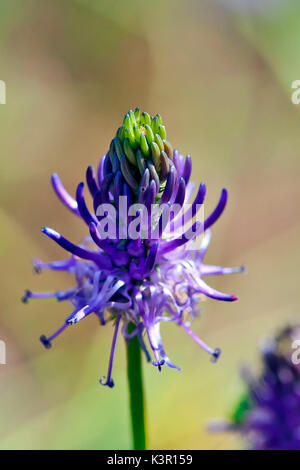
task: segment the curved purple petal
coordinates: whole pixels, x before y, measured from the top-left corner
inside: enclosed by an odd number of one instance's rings
[[[78,210],[78,206],[76,200],[70,196],[70,195],[66,190],[62,184],[60,179],[58,175],[54,173],[51,177],[51,182],[54,190],[60,200],[69,210],[75,214],[75,215],[80,216],[80,214]]]

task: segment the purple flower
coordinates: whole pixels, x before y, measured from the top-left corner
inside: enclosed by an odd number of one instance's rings
[[[37,293],[27,290],[22,301],[30,299],[55,298],[59,301],[68,300],[72,306],[72,311],[58,330],[50,336],[40,336],[45,348],[50,348],[54,338],[67,328],[91,314],[97,315],[102,325],[113,320],[115,327],[107,377],[99,380],[104,385],[113,386],[112,368],[117,337],[120,329],[126,341],[136,335],[147,358],[160,370],[163,364],[179,369],[169,358],[164,349],[160,332],[160,322],[175,322],[216,360],[220,353],[220,349],[212,349],[196,336],[189,327],[198,312],[199,298],[206,296],[214,299],[228,301],[237,300],[235,296],[222,293],[207,285],[202,277],[243,271],[243,268],[226,268],[204,265],[203,259],[209,245],[211,234],[210,228],[218,219],[224,210],[227,200],[227,191],[223,189],[215,210],[204,220],[193,222],[203,207],[206,189],[202,182],[192,203],[187,207],[195,187],[190,180],[192,165],[191,156],[184,158],[166,139],[166,133],[160,115],[152,117],[137,110],[128,112],[110,145],[108,153],[101,158],[96,174],[91,166],[86,171],[86,182],[93,201],[94,214],[87,207],[84,194],[84,182],[78,185],[75,199],[69,195],[56,174],[52,175],[52,185],[61,202],[88,226],[89,236],[80,244],[74,244],[52,229],[45,227],[41,231],[68,252],[70,256],[65,260],[46,263],[35,259],[34,266],[37,273],[45,269],[68,272],[74,280],[74,287],[68,290],[49,293]],[[143,222],[136,238],[130,231],[140,215]],[[136,211],[136,219],[127,209],[138,203],[144,209]],[[192,243],[203,235],[200,249],[191,249]],[[182,230],[183,222],[192,224],[190,228]],[[135,325],[134,331],[128,332],[129,322]],[[170,211],[175,206],[178,212]]]
[[[220,421],[211,427],[215,431],[238,431],[246,441],[248,448],[256,450],[300,450],[300,368],[299,364],[300,326],[286,327],[276,338],[266,341],[262,347],[262,371],[256,378],[246,367],[242,371],[242,376],[248,388],[236,407],[230,421]]]

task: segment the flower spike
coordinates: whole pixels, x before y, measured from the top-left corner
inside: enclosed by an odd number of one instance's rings
[[[204,221],[195,219],[204,203],[206,188],[203,182],[199,186],[193,199],[195,184],[191,181],[192,161],[190,154],[185,157],[171,143],[160,115],[151,116],[137,108],[126,113],[115,134],[106,147],[106,153],[101,157],[97,168],[88,167],[85,174],[86,182],[92,201],[93,212],[88,209],[84,192],[84,182],[78,184],[75,199],[67,192],[56,173],[51,178],[53,189],[63,204],[73,213],[82,219],[88,227],[85,239],[79,244],[73,243],[51,228],[43,227],[41,231],[68,253],[69,257],[60,261],[45,262],[38,259],[34,260],[34,271],[39,274],[42,270],[65,271],[74,279],[74,288],[52,292],[38,292],[27,290],[21,300],[25,303],[32,299],[51,299],[68,302],[71,307],[62,326],[49,337],[42,335],[40,339],[45,348],[50,348],[54,339],[68,327],[79,323],[92,315],[103,325],[111,321],[115,323],[107,376],[100,379],[102,385],[113,387],[112,370],[119,331],[127,342],[136,337],[147,359],[161,372],[164,365],[179,370],[166,353],[160,330],[161,322],[176,323],[203,349],[216,361],[220,354],[220,348],[213,349],[196,336],[190,327],[199,310],[199,299],[205,297],[225,301],[235,301],[238,297],[215,290],[204,281],[205,276],[229,274],[245,271],[243,267],[226,268],[204,264],[203,260],[210,242],[211,228],[223,212],[227,202],[227,191],[223,189],[217,207]],[[191,250],[191,242],[203,234],[201,246]]]

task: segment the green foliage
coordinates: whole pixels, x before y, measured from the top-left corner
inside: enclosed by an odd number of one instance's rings
[[[235,424],[239,424],[243,422],[248,412],[252,407],[252,401],[247,391],[245,394],[243,394],[232,414],[231,419],[234,423]]]

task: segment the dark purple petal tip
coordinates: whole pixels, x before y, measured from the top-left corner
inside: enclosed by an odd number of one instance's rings
[[[114,386],[114,382],[111,378],[111,380],[107,380],[105,376],[104,376],[99,379],[99,383],[103,386],[108,386],[109,388],[113,388]]]
[[[216,363],[218,360],[220,356],[222,351],[221,350],[220,348],[215,348],[214,352],[212,353],[211,362]]]
[[[164,360],[156,361],[154,361],[153,359],[152,364],[157,367],[159,372],[161,372],[161,367],[163,366],[165,362]]]
[[[26,290],[24,294],[21,299],[21,301],[25,304],[29,303],[28,302],[28,300],[31,296],[31,292],[30,290]]]
[[[49,341],[49,340],[45,335],[41,335],[40,338],[40,340],[43,345],[46,349],[50,349],[52,346],[51,341]]]

